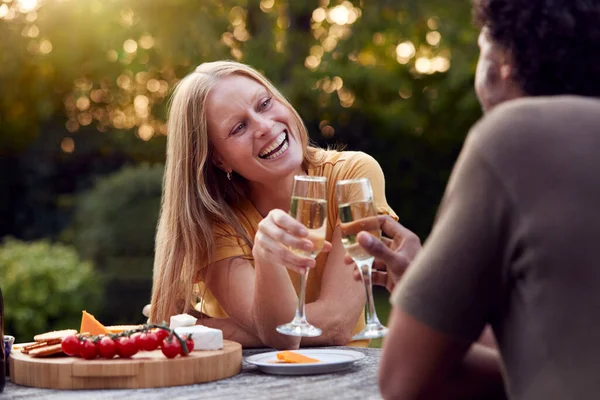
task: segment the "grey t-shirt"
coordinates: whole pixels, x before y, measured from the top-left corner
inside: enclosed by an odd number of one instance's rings
[[[491,324],[499,345],[509,394],[516,399],[600,399],[600,229],[600,100],[570,96],[542,98],[524,98],[500,105],[483,118],[471,131],[449,181],[435,225],[423,249],[397,287],[392,297],[392,303],[429,326],[458,340],[469,343],[477,339],[486,323]]]

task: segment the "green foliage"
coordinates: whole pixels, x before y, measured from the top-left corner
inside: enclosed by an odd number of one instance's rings
[[[163,166],[159,164],[154,165],[142,164],[137,166],[126,167],[115,173],[98,180],[94,188],[80,197],[75,215],[75,223],[68,234],[72,235],[74,243],[81,254],[93,260],[97,268],[107,279],[105,296],[107,308],[98,315],[104,323],[111,324],[136,322],[140,320],[142,307],[149,301],[151,289],[154,248],[154,238],[159,211],[162,191]]]
[[[176,82],[202,62],[228,58],[243,61],[265,73],[287,96],[306,122],[313,140],[322,145],[337,144],[370,153],[380,162],[387,177],[387,199],[405,225],[426,238],[449,173],[468,130],[481,113],[471,86],[477,52],[477,31],[471,24],[470,2],[451,2],[439,0],[368,0],[250,1],[246,0],[109,1],[43,2],[34,14],[16,11],[13,19],[0,19],[0,67],[0,84],[6,95],[0,101],[0,150],[26,146],[49,116],[64,118],[63,135],[74,138],[78,153],[87,139],[71,132],[95,128],[108,134],[97,133],[110,142],[103,144],[108,158],[111,149],[124,148],[136,160],[156,161],[156,156],[140,156],[140,137],[148,154],[164,154],[165,119],[169,95]],[[398,44],[410,50],[403,59],[398,54]],[[10,9],[19,9],[17,0],[4,0]],[[27,37],[34,25],[40,35]],[[343,14],[355,19],[344,21]],[[58,145],[52,151],[61,153]]]
[[[73,247],[57,243],[53,244],[45,240],[27,243],[7,237],[0,247],[0,279],[4,302],[5,318],[5,333],[14,335],[20,342],[31,341],[34,335],[52,330],[72,328],[79,329],[82,309],[93,310],[99,308],[102,285],[90,262],[82,261]]]
[[[81,254],[96,260],[101,260],[105,257],[134,256],[145,256],[152,255],[154,250],[154,237],[160,203],[162,187],[163,167],[160,163],[153,166],[144,163],[138,166],[127,166],[115,173],[99,179],[92,190],[82,195],[75,216],[75,222],[78,227],[74,241]]]

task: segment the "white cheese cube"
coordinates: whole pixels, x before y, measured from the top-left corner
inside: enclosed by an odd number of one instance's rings
[[[196,324],[197,318],[194,317],[188,314],[178,314],[180,315],[175,315],[170,317],[170,328],[173,329],[180,327],[194,326]]]
[[[210,328],[200,325],[194,325],[196,326],[180,327],[174,329],[177,334],[181,337],[184,335],[191,335],[194,342],[194,350],[217,350],[223,348],[223,336],[221,330]]]

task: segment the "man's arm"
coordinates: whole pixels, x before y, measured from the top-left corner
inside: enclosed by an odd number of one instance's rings
[[[394,307],[389,324],[390,333],[384,345],[379,377],[379,386],[384,399],[468,399],[472,398],[503,399],[505,395],[498,353],[494,350],[475,344],[471,346],[457,341],[425,325],[404,312],[399,307]]]

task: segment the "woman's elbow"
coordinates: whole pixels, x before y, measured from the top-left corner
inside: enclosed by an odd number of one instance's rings
[[[332,346],[344,346],[351,342],[352,338],[352,331],[348,329],[341,328],[338,326],[332,328],[329,333],[329,344]]]
[[[277,350],[297,350],[300,346],[301,339],[300,337],[285,335],[275,332],[268,335],[263,336],[261,339],[266,346],[271,347]]]

